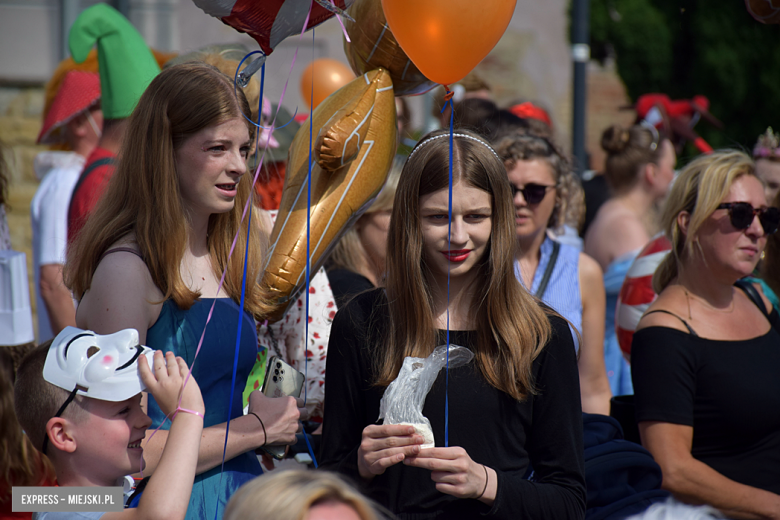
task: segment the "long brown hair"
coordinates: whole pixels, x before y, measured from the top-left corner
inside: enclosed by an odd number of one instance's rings
[[[532,364],[550,337],[551,329],[547,316],[538,303],[522,286],[516,277],[513,264],[517,246],[511,190],[503,163],[485,141],[474,133],[458,130],[453,141],[453,182],[461,181],[488,193],[491,197],[492,223],[490,242],[479,265],[474,267],[478,274],[475,284],[483,295],[474,303],[471,312],[477,327],[476,363],[486,380],[493,386],[520,401],[534,392]],[[397,375],[406,356],[427,357],[436,345],[436,332],[433,315],[432,276],[424,258],[419,202],[421,197],[447,187],[449,182],[449,146],[446,132],[439,131],[427,135],[418,144],[403,168],[395,199],[389,232],[387,286],[390,320],[386,343],[377,365],[378,385],[388,385]]]
[[[182,203],[174,154],[187,138],[205,128],[238,117],[245,121],[252,138],[256,129],[241,116],[251,112],[241,88],[236,96],[231,80],[212,66],[193,61],[166,69],[155,78],[144,93],[129,120],[116,170],[107,189],[69,251],[65,275],[66,282],[79,300],[89,288],[102,254],[114,243],[132,231],[153,281],[167,299],[172,299],[181,309],[188,309],[200,295],[187,287],[180,274],[180,264],[187,244],[187,223]],[[251,193],[252,176],[244,175],[239,182],[237,196],[232,211],[209,217],[207,242],[214,272],[218,278],[227,267],[224,289],[233,300],[240,299],[244,251],[247,246],[247,220],[241,223],[242,210]],[[247,267],[246,309],[257,317],[263,316],[268,308],[257,283],[262,261],[251,261]],[[258,217],[251,224],[249,244],[252,255],[256,258],[264,253],[264,238]],[[236,249],[228,263],[228,255],[233,239],[237,235]]]

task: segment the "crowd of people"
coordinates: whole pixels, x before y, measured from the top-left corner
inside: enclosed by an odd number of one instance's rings
[[[241,49],[212,47],[161,65],[126,19],[102,3],[86,10],[76,23],[74,58],[84,61],[97,43],[100,74],[64,63],[38,140],[63,145],[68,151],[44,152],[35,162],[42,182],[31,206],[39,340],[22,358],[3,355],[0,373],[0,513],[11,517],[11,486],[111,486],[129,474],[138,484],[123,513],[34,513],[37,519],[104,518],[263,518],[286,519],[583,518],[592,504],[583,441],[583,413],[609,415],[613,396],[632,394],[641,442],[661,468],[664,486],[679,502],[710,506],[702,512],[736,518],[776,518],[780,513],[780,395],[779,276],[780,141],[771,129],[759,138],[752,154],[724,149],[696,157],[675,172],[680,144],[647,121],[604,130],[606,202],[589,201],[544,109],[524,100],[502,109],[491,100],[489,86],[471,77],[441,129],[418,137],[407,156],[399,156],[380,195],[335,246],[325,267],[312,275],[311,284],[278,321],[267,321],[273,309],[261,286],[265,247],[280,201],[272,195],[284,174],[285,142],[251,121],[269,117],[271,107],[256,90],[235,88],[232,78]],[[638,322],[628,363],[615,335],[615,308],[624,278],[638,252],[660,231],[673,247],[654,273],[653,288],[658,297]],[[382,422],[390,389],[406,370],[422,370],[435,351],[469,350],[471,361],[437,372],[420,405],[428,424]],[[270,354],[306,373],[306,400],[260,392]],[[320,469],[281,470],[261,448],[293,445],[306,425]],[[277,155],[255,188],[249,165],[258,146],[270,147]],[[0,249],[11,248],[3,210],[8,181],[0,170]],[[399,136],[410,141],[408,105],[400,102]],[[585,208],[596,215],[584,232]]]

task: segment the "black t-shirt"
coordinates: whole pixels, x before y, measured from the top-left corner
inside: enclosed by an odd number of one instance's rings
[[[585,216],[580,236],[584,237],[588,228],[593,221],[600,207],[611,197],[611,193],[605,177],[602,173],[593,176],[590,180],[582,182],[586,207]]]
[[[466,366],[451,369],[448,389],[450,446],[464,447],[474,461],[492,468],[499,474],[496,500],[492,508],[476,500],[456,498],[437,491],[428,470],[397,464],[367,483],[360,478],[357,467],[357,453],[363,429],[378,420],[380,401],[385,389],[373,386],[373,353],[384,334],[388,319],[387,302],[384,290],[379,289],[357,296],[336,314],[331,331],[327,363],[327,385],[321,465],[348,475],[368,494],[403,519],[471,519],[481,514],[504,519],[541,518],[569,519],[583,518],[586,501],[578,372],[571,333],[565,321],[552,316],[553,337],[532,365],[538,394],[519,402],[488,384],[473,361]],[[445,373],[442,369],[426,400],[422,413],[430,420],[437,447],[444,446]],[[450,343],[470,348],[476,341],[476,331],[450,331]],[[535,472],[532,481],[524,478],[531,464]]]
[[[780,336],[776,328],[780,321],[777,312],[773,311],[770,318],[774,325],[766,335],[742,341],[720,341],[698,337],[685,332],[665,327],[648,327],[635,333],[632,345],[632,373],[635,395],[637,421],[659,421],[693,427],[692,456],[734,481],[780,494]]]
[[[327,269],[327,274],[331,289],[333,293],[337,308],[341,308],[356,295],[374,288],[374,286],[369,279],[351,270],[341,268]]]

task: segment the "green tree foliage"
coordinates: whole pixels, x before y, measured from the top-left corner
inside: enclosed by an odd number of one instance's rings
[[[725,130],[720,131],[702,122],[695,129],[714,147],[752,147],[758,135],[769,126],[780,126],[780,26],[760,24],[749,15],[742,0],[591,0],[591,42],[594,58],[603,59],[614,54],[618,72],[632,100],[645,93],[665,93],[673,99],[688,99],[698,94],[707,96],[711,102],[711,112],[725,124]]]

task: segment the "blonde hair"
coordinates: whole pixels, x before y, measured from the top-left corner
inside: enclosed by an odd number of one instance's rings
[[[359,273],[361,268],[367,261],[368,254],[359,237],[356,227],[360,219],[339,239],[328,260],[330,268],[340,268]],[[388,211],[392,210],[393,202],[397,188],[400,175],[400,167],[394,165],[389,174],[386,182],[376,199],[361,217],[375,213]]]
[[[746,175],[755,176],[755,163],[745,152],[734,150],[721,150],[710,154],[700,156],[685,167],[675,181],[662,210],[661,223],[665,234],[672,244],[672,253],[667,256],[657,268],[653,277],[653,288],[658,294],[678,276],[682,262],[689,258],[695,253],[696,235],[703,223],[716,209],[737,179]],[[688,212],[690,216],[687,233],[683,233],[678,222],[678,216],[683,211]]]
[[[175,161],[175,151],[192,135],[205,128],[238,117],[246,124],[250,137],[254,136],[255,128],[240,115],[249,112],[247,100],[240,90],[237,98],[231,80],[212,66],[195,61],[167,68],[156,77],[144,93],[129,120],[118,165],[105,192],[69,250],[64,282],[80,300],[88,289],[103,254],[113,244],[132,232],[153,281],[167,299],[172,299],[180,309],[189,309],[200,294],[189,289],[181,277],[180,264],[187,244],[187,222],[183,207]],[[223,289],[233,300],[240,300],[243,269],[243,254],[235,254],[228,260],[228,254],[235,235],[237,253],[249,246],[255,258],[264,254],[265,237],[257,211],[253,215],[248,245],[247,234],[248,218],[241,222],[242,211],[251,194],[252,175],[243,175],[239,182],[233,210],[209,216],[207,242],[215,276],[221,277],[223,270],[228,269]],[[269,308],[256,281],[260,277],[262,260],[248,263],[245,308],[260,319]]]
[[[254,479],[241,487],[230,499],[225,510],[224,520],[242,520],[250,518],[254,520],[305,520],[311,507],[326,502],[339,502],[347,505],[356,511],[362,520],[376,520],[389,517],[379,507],[363,496],[338,475],[326,471],[288,470],[277,470]]]
[[[514,264],[518,244],[515,233],[514,217],[515,213],[510,186],[503,163],[489,145],[474,133],[458,130],[453,142],[452,156],[453,182],[462,182],[490,194],[492,211],[492,226],[489,245],[478,266],[475,286],[479,288],[481,297],[477,298],[471,311],[477,330],[477,343],[474,350],[477,365],[489,384],[519,400],[535,392],[531,364],[551,336],[551,327],[546,313],[516,279]],[[427,357],[436,345],[436,329],[434,325],[431,271],[424,258],[420,206],[420,197],[448,187],[449,181],[449,147],[446,130],[429,133],[418,143],[403,168],[394,203],[388,239],[388,254],[387,291],[390,322],[384,348],[377,358],[377,385],[386,386],[396,378],[405,357]]]

